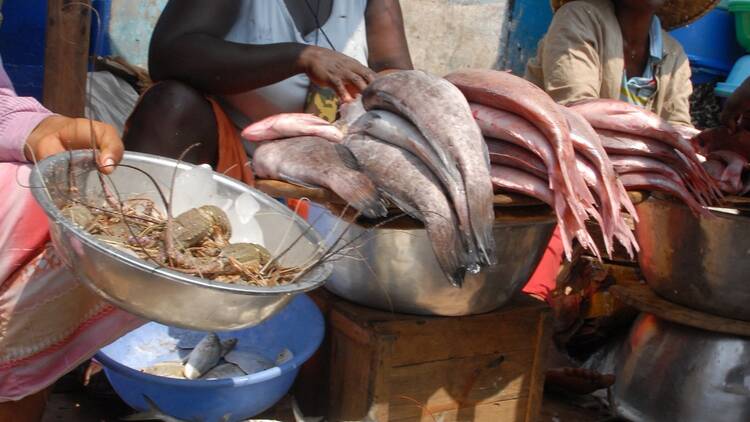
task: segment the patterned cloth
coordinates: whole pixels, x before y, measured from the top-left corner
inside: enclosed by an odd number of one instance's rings
[[[144,322],[138,318],[113,307],[100,299],[79,283],[63,265],[50,244],[46,217],[33,198],[28,187],[31,168],[25,161],[23,146],[29,134],[44,119],[52,114],[32,98],[17,97],[7,75],[0,64],[0,199],[0,267],[0,401],[18,400],[42,390],[93,355],[98,350]]]
[[[656,92],[657,88],[656,68],[662,60],[663,56],[662,29],[658,16],[654,16],[652,22],[649,33],[650,46],[649,49],[649,56],[642,76],[637,76],[628,78],[624,70],[620,99],[631,104],[643,107],[646,107]]]

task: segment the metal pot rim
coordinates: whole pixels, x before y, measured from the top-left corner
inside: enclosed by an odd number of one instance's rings
[[[42,176],[42,169],[54,165],[63,160],[67,160],[70,153],[74,156],[92,153],[88,149],[56,154],[39,162],[33,168],[29,179],[33,196],[48,217],[74,234],[77,238],[88,246],[104,254],[112,256],[118,261],[142,271],[158,275],[175,282],[200,286],[206,288],[243,295],[264,296],[273,296],[283,294],[294,294],[312,290],[323,284],[327,277],[314,277],[311,282],[309,275],[319,273],[330,274],[332,268],[330,263],[323,263],[306,275],[300,281],[283,286],[273,287],[247,286],[212,281],[165,268],[133,256],[96,240],[89,234],[64,217],[47,193]],[[168,162],[174,163],[181,170],[187,170],[196,166],[190,164],[148,154],[126,151],[123,160],[133,157],[143,162],[151,162],[157,164]],[[222,182],[236,189],[256,195],[264,196],[265,194],[224,175],[214,172],[214,176],[219,178]],[[303,226],[309,224],[296,215],[274,201],[266,201],[268,205],[291,217],[297,223],[304,222]],[[322,240],[315,231],[310,232],[317,240],[319,244]]]

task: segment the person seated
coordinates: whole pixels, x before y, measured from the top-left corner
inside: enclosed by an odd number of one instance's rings
[[[109,174],[123,157],[124,147],[114,127],[107,124],[53,114],[32,98],[17,96],[0,60],[0,185],[0,223],[0,327],[0,421],[33,422],[41,420],[51,385],[65,374],[90,358],[102,347],[142,324],[143,320],[112,306],[84,287],[63,263],[50,243],[47,217],[34,199],[29,186],[30,163],[67,150],[97,147],[100,170]]]
[[[555,13],[548,31],[538,46],[537,56],[528,62],[525,77],[542,88],[558,103],[567,104],[581,100],[598,98],[619,99],[648,109],[672,124],[692,127],[689,109],[689,98],[692,92],[691,73],[688,59],[681,45],[666,32],[689,23],[711,9],[719,0],[681,0],[677,1],[655,0],[551,0]]]
[[[350,101],[372,81],[377,72],[392,69],[411,69],[412,65],[407,45],[399,0],[281,0],[275,1],[237,0],[170,0],[159,18],[150,43],[149,66],[150,75],[157,83],[145,92],[127,122],[123,138],[127,149],[176,158],[191,145],[200,142],[185,158],[189,161],[211,164],[219,171],[252,184],[252,175],[247,166],[247,157],[238,131],[248,124],[278,113],[306,111],[307,98],[315,98],[318,106],[335,96],[344,101]]]

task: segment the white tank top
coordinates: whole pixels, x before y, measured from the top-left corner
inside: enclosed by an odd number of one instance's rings
[[[299,32],[283,0],[242,0],[236,22],[225,37],[227,41],[248,44],[267,44],[291,42],[330,48],[325,37],[318,28],[305,37]],[[300,74],[271,85],[244,93],[224,96],[226,101],[252,121],[256,121],[274,114],[285,112],[303,112],[307,92],[309,87],[309,80],[306,75]],[[368,54],[366,37],[365,16],[367,0],[333,0],[331,15],[322,28],[337,51],[354,58],[367,67]],[[234,118],[235,122],[241,125],[247,122],[239,122]]]

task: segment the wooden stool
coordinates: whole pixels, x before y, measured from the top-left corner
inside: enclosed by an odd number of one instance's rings
[[[320,361],[327,369],[303,368],[296,393],[300,402],[322,400],[320,392],[326,388],[327,418],[332,421],[450,421],[535,422],[540,410],[543,390],[545,356],[549,341],[551,317],[547,305],[522,294],[500,310],[485,314],[462,317],[432,317],[389,313],[357,305],[339,298],[321,288],[312,295],[327,317],[327,339],[321,350]]]

